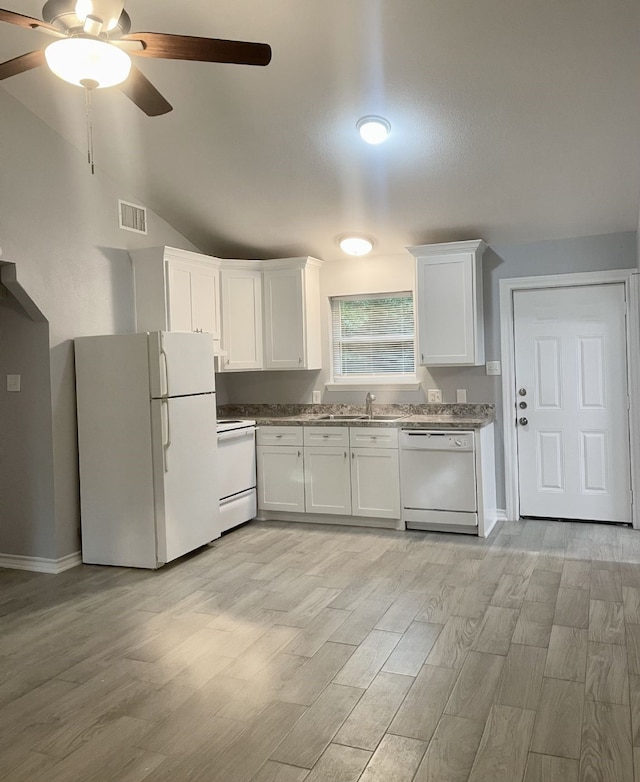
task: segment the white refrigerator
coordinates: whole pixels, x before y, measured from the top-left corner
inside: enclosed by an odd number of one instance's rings
[[[217,441],[213,336],[207,334],[155,332],[77,338],[75,348],[81,512],[82,552],[84,563],[151,568],[156,568],[221,536],[216,468]]]

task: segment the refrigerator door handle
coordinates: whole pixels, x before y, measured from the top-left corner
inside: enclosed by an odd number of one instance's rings
[[[161,361],[164,371],[164,394],[161,388],[161,396],[169,396],[169,383],[168,366],[168,362],[167,355],[165,351],[161,345],[160,350],[160,357]]]
[[[164,473],[168,472],[168,450],[171,444],[170,420],[169,405],[168,399],[162,399],[161,401],[163,409],[166,409],[166,440],[163,444],[163,457]]]

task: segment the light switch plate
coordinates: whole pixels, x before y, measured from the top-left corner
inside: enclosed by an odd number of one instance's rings
[[[501,365],[500,361],[486,361],[486,374],[490,376],[497,376],[501,375]]]
[[[427,402],[433,404],[442,402],[442,393],[441,389],[428,389],[427,394]]]
[[[456,399],[457,403],[466,403],[467,401],[467,394],[466,389],[457,389],[456,392]]]
[[[17,374],[7,374],[7,392],[20,392],[21,388],[21,375]]]
[[[312,404],[320,404],[321,402],[321,391],[319,390],[313,390],[312,393]]]

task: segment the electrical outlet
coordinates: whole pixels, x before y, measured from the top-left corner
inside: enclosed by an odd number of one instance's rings
[[[321,391],[319,390],[313,390],[312,393],[312,404],[320,404],[321,402]]]
[[[7,392],[20,392],[21,388],[21,375],[17,374],[7,374]]]
[[[466,389],[457,389],[456,392],[456,399],[457,403],[466,403],[467,401],[467,394]]]
[[[427,394],[427,399],[428,403],[433,404],[438,403],[442,403],[442,393],[441,389],[428,389]]]
[[[486,361],[486,374],[490,376],[497,376],[501,375],[501,365],[500,361]]]

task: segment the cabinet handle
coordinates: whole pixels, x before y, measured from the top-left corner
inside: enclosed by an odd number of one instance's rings
[[[345,450],[344,455],[345,460],[347,457],[347,453]]]
[[[421,362],[424,363],[424,355],[422,352],[421,357]]]
[[[298,361],[299,364],[302,364],[302,358],[300,357]]]
[[[353,451],[351,454],[352,459],[356,458],[355,457],[355,455]]]
[[[301,451],[299,449],[297,453],[298,457],[302,456],[301,455]]]

